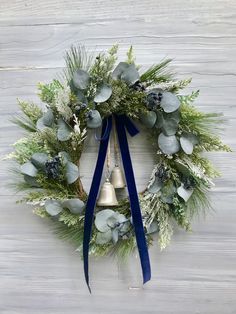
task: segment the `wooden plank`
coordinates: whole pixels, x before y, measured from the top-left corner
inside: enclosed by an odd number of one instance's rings
[[[236,254],[236,213],[235,209],[236,195],[236,173],[235,152],[210,154],[211,158],[222,171],[223,176],[216,180],[216,185],[211,194],[215,213],[208,215],[206,220],[196,220],[193,225],[193,233],[186,233],[176,228],[172,243],[164,252],[159,251],[156,241],[150,251],[151,255],[153,279],[141,290],[128,290],[133,272],[139,273],[139,266],[136,259],[131,259],[129,267],[119,267],[111,258],[91,259],[91,275],[93,294],[89,295],[83,279],[82,263],[73,246],[60,240],[53,232],[53,224],[34,215],[30,206],[14,204],[18,197],[5,185],[10,181],[6,161],[0,163],[0,186],[1,208],[0,231],[0,314],[35,314],[120,313],[139,314],[143,313],[178,314],[234,314],[236,310],[235,258]],[[38,99],[36,85],[38,81],[48,82],[63,69],[63,52],[73,44],[83,43],[90,49],[105,50],[117,41],[120,45],[120,57],[125,57],[125,53],[130,44],[134,45],[138,63],[146,67],[167,56],[173,58],[173,66],[180,78],[193,77],[193,82],[185,92],[201,88],[201,94],[196,104],[201,110],[223,112],[228,120],[223,138],[235,151],[236,113],[235,105],[236,65],[235,57],[236,49],[236,2],[232,0],[223,1],[151,0],[136,1],[130,0],[94,0],[68,1],[0,0],[0,159],[10,150],[9,145],[21,136],[17,128],[9,123],[9,118],[18,113],[16,98],[31,100],[42,105]],[[130,140],[131,152],[139,191],[143,188],[149,176],[152,163],[152,155],[144,133]],[[88,146],[81,161],[81,172],[86,189],[89,189],[98,146],[91,133]],[[130,277],[125,280],[124,273]],[[143,167],[144,159],[147,166]]]

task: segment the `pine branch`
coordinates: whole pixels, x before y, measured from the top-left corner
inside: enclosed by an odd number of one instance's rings
[[[11,119],[10,120],[12,123],[18,126],[22,129],[28,132],[36,132],[37,130],[35,125],[28,117],[18,116],[19,117],[14,117]]]
[[[145,82],[150,86],[151,85],[157,83],[167,82],[173,79],[174,73],[171,72],[168,68],[169,65],[172,60],[173,59],[166,59],[164,60],[158,64],[152,66],[141,75],[140,80],[140,81]]]
[[[94,58],[92,54],[88,55],[86,49],[82,46],[77,46],[77,47],[72,45],[69,51],[66,52],[65,56],[66,68],[64,72],[67,81],[70,82],[73,75],[76,70],[81,69],[86,70],[84,71],[89,71],[90,68]]]

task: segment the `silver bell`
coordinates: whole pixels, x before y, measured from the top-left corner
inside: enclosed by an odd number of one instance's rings
[[[117,189],[124,188],[126,185],[123,173],[121,169],[117,164],[112,171],[111,176],[111,182],[114,188]]]
[[[102,186],[100,192],[99,197],[97,201],[97,206],[114,206],[118,205],[118,202],[116,196],[114,186],[109,182],[108,178]]]

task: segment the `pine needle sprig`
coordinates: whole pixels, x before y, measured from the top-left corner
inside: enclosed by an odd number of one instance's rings
[[[72,45],[69,51],[67,51],[64,58],[65,60],[66,65],[66,69],[64,70],[64,74],[67,81],[70,82],[73,75],[75,71],[82,68],[84,70],[88,72],[90,68],[94,59],[94,58],[93,54],[87,54],[87,52],[84,46],[74,46]]]
[[[173,59],[166,59],[157,64],[152,66],[148,69],[141,75],[140,80],[142,82],[144,82],[149,86],[157,83],[168,82],[172,80],[174,76],[174,73],[167,68],[172,60]]]

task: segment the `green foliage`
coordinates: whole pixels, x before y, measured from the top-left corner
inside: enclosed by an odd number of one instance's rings
[[[91,68],[89,72],[91,76],[93,83],[98,84],[109,80],[111,71],[112,71],[117,60],[117,57],[118,45],[114,45],[108,52],[109,53],[100,53],[95,59],[95,61]]]
[[[49,105],[55,102],[55,95],[56,95],[58,90],[62,88],[62,85],[58,80],[54,79],[51,83],[47,84],[41,83],[38,84],[38,88],[39,92],[38,94],[41,100]]]
[[[10,153],[7,157],[8,159],[12,159],[16,160],[19,164],[22,164],[28,161],[33,154],[37,152],[46,152],[46,149],[41,145],[40,140],[41,140],[40,136],[36,133],[31,134],[31,132],[27,137],[19,139],[16,143],[13,144],[14,150],[14,152]]]
[[[20,116],[13,117],[11,121],[18,126],[26,131],[31,132],[35,132],[36,130],[36,124],[37,120],[41,117],[42,113],[42,110],[36,105],[32,103],[29,103],[24,101],[18,100],[18,104],[23,114],[19,115]]]
[[[178,197],[174,197],[174,202],[172,206],[170,206],[170,215],[174,217],[174,218],[178,224],[180,226],[188,231],[189,229],[190,231],[190,223],[188,220],[186,206],[185,202],[181,201],[180,200]]]
[[[37,120],[43,116],[42,109],[32,103],[20,101],[19,106],[24,116],[14,117],[14,122],[28,132],[28,136],[14,143],[14,152],[6,156],[16,160],[19,165],[26,163],[35,152],[43,152],[47,154],[49,159],[57,156],[59,152],[65,152],[70,160],[78,166],[84,148],[87,131],[87,115],[90,109],[96,109],[103,118],[112,114],[124,114],[133,119],[138,120],[148,112],[147,103],[147,92],[154,87],[158,87],[176,94],[190,83],[192,79],[174,80],[174,73],[169,70],[170,59],[164,60],[158,64],[152,66],[141,75],[139,85],[130,86],[122,79],[114,80],[111,75],[117,61],[118,46],[114,45],[107,53],[99,53],[96,57],[86,52],[85,48],[72,46],[65,56],[66,68],[64,72],[64,81],[55,80],[47,84],[40,83],[38,87],[40,98],[53,113],[53,122],[40,130],[36,126]],[[157,138],[164,128],[158,126],[170,117],[169,123],[177,119],[175,113],[169,113],[158,103],[152,115],[157,114],[157,123],[149,133],[149,139],[156,153],[155,158],[156,162],[149,184],[156,179],[156,174],[160,166],[167,170],[167,179],[163,180],[160,190],[154,194],[148,191],[149,186],[144,192],[139,194],[145,231],[151,224],[158,225],[158,241],[161,249],[165,248],[170,241],[173,231],[172,225],[174,221],[181,227],[187,230],[191,230],[190,223],[192,217],[210,209],[208,194],[212,181],[219,173],[208,159],[200,154],[204,151],[230,151],[229,147],[223,144],[218,136],[217,132],[224,121],[221,115],[213,113],[208,114],[201,112],[192,105],[198,96],[199,91],[195,91],[188,95],[178,95],[173,97],[181,102],[180,110],[180,121],[177,126],[176,136],[179,142],[181,135],[188,133],[196,135],[198,143],[194,145],[193,152],[189,155],[181,148],[177,153],[170,155],[163,154],[159,146]],[[23,181],[23,176],[18,169],[14,171],[18,178],[14,182],[18,190],[27,192],[21,201],[26,202],[35,206],[34,213],[43,218],[49,217],[44,205],[46,200],[57,200],[61,201],[71,198],[78,198],[86,202],[88,196],[84,191],[80,178],[72,184],[68,184],[65,178],[66,165],[61,162],[59,176],[55,179],[49,179],[45,171],[39,171],[35,179],[41,188],[32,188],[27,182]],[[84,213],[76,215],[64,208],[57,218],[52,218],[56,226],[56,231],[62,239],[70,240],[81,252],[83,240]],[[96,241],[98,231],[94,226],[91,240],[90,253],[96,256],[101,256],[109,254],[117,256],[123,260],[135,250],[136,243],[132,223],[130,228],[117,243],[110,242],[100,246]],[[89,73],[89,86],[84,90],[80,99],[71,81],[73,75],[77,69],[83,69]],[[193,194],[185,202],[175,190],[182,185],[186,176],[194,181]],[[112,91],[112,95],[108,100],[98,104],[94,103],[94,97],[100,85],[105,83]],[[129,198],[122,199],[114,210],[130,219],[130,207]],[[132,45],[127,52],[127,63],[132,64],[139,69],[136,64]],[[169,203],[162,197],[170,191],[171,184],[174,191],[173,204]],[[67,126],[66,139],[57,135],[60,129],[60,121]],[[147,232],[146,236],[148,245],[152,244],[152,235]],[[88,105],[82,108],[83,98]],[[182,172],[181,167],[185,169],[187,173]],[[96,207],[95,212],[101,210]]]
[[[108,101],[101,104],[98,109],[102,116],[108,116],[113,113],[122,114],[126,114],[130,117],[138,120],[141,115],[147,112],[147,109],[145,105],[145,95],[142,93],[130,89],[124,82],[120,81],[112,81],[112,88],[113,92],[111,96]]]
[[[135,62],[135,58],[133,48],[132,44],[127,52],[127,58],[126,62],[129,64],[134,64]]]
[[[167,90],[174,93],[178,93],[178,92],[186,87],[191,83],[192,79],[193,78],[188,78],[190,79],[187,79],[176,81],[170,83],[170,86],[167,87]]]
[[[172,80],[174,75],[168,68],[168,66],[172,60],[170,59],[166,59],[164,60],[158,64],[152,66],[143,73],[140,78],[140,81],[144,82],[149,86],[153,85],[154,84],[165,82],[168,82]]]
[[[223,144],[219,137],[217,135],[222,128],[222,124],[224,123],[224,119],[222,118],[222,114],[214,113],[206,113],[200,112],[196,107],[192,106],[192,102],[198,97],[199,91],[196,91],[189,95],[185,96],[179,96],[181,103],[181,120],[179,126],[179,132],[188,132],[197,135],[199,142],[195,150],[199,152],[206,151],[232,151],[227,145]]]
[[[75,71],[79,69],[82,69],[88,72],[90,68],[94,58],[92,54],[88,54],[84,46],[73,46],[73,44],[68,52],[66,52],[65,57],[66,69],[64,70],[64,74],[66,78],[66,80],[70,83],[72,77]]]

